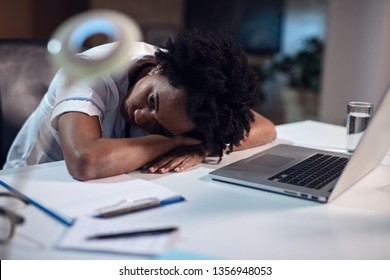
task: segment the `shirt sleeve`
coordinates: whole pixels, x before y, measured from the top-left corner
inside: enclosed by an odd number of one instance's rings
[[[106,111],[107,98],[110,93],[109,88],[105,83],[105,80],[101,78],[96,78],[92,81],[87,81],[67,87],[64,80],[61,86],[60,84],[57,88],[56,100],[53,112],[51,118],[51,126],[58,132],[58,120],[61,115],[68,112],[81,112],[91,116],[97,116],[101,125]]]
[[[81,112],[91,116],[98,116],[101,127],[105,114],[113,108],[117,108],[120,96],[123,92],[127,93],[129,78],[128,69],[122,73],[118,73],[106,76],[95,77],[91,80],[81,82],[68,86],[66,76],[62,72],[55,86],[55,99],[53,111],[50,122],[51,126],[54,130],[58,131],[58,120],[61,115],[68,112]],[[129,63],[128,68],[136,67],[138,61],[143,61],[144,56],[153,56],[157,48],[152,45],[137,42],[133,44],[131,51],[129,49]],[[78,55],[87,60],[93,60],[97,59],[116,43],[112,43],[93,48],[83,53]]]

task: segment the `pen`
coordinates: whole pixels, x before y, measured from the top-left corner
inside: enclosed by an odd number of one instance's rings
[[[156,235],[174,232],[175,231],[179,229],[176,227],[168,227],[166,228],[153,229],[134,231],[125,232],[117,233],[96,235],[86,238],[89,240],[93,240],[110,239],[126,237],[134,237],[145,236]]]
[[[99,209],[94,216],[100,218],[107,218],[134,212],[145,210],[161,206],[165,206],[177,202],[184,201],[184,198],[180,196],[175,196],[170,198],[166,199],[160,201],[159,199],[153,197],[134,201],[130,201],[126,200],[121,201],[117,204],[103,208]]]

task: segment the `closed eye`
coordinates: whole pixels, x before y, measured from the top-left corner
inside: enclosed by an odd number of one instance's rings
[[[150,94],[149,99],[148,101],[151,108],[155,110],[156,110],[156,104],[154,94]]]
[[[173,134],[165,128],[162,126],[161,127],[162,132],[165,136],[172,137],[173,135]]]

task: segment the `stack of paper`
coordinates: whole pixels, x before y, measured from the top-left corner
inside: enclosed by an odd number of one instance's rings
[[[92,235],[135,230],[140,229],[140,225],[123,224],[108,218],[91,218],[96,214],[97,210],[115,205],[122,201],[139,201],[151,199],[162,201],[161,206],[174,202],[183,201],[182,197],[176,193],[162,186],[143,180],[134,178],[129,175],[123,175],[83,182],[73,179],[69,174],[64,164],[59,164],[40,169],[31,169],[15,174],[0,175],[0,185],[27,198],[31,203],[60,221],[70,226],[58,245],[62,248],[136,254],[147,255],[157,255],[163,252],[171,243],[177,232],[166,233],[162,234],[121,238],[91,240],[87,239]]]
[[[53,167],[35,170],[29,170],[22,173],[2,175],[0,177],[0,184],[11,190],[20,194],[27,198],[34,205],[68,225],[72,224],[75,218],[94,215],[98,209],[118,204],[120,202],[126,200],[131,200],[136,201],[151,198],[155,198],[161,201],[181,196],[179,194],[159,185],[140,179],[134,178],[127,174],[96,180],[82,182],[71,178],[64,164]]]

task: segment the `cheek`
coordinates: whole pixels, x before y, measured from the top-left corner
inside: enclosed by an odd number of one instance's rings
[[[139,108],[140,104],[142,100],[142,96],[138,90],[136,89],[132,89],[128,97],[125,102],[128,107],[131,108]]]
[[[130,105],[135,108],[143,108],[144,104],[147,102],[147,98],[151,89],[150,83],[148,83],[144,80],[140,80],[130,91],[129,96],[126,102],[129,106]]]

